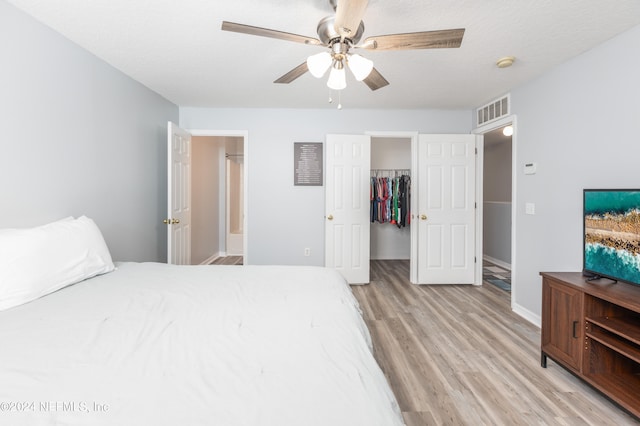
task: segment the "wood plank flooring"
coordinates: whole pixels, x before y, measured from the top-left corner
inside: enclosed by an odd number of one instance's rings
[[[467,286],[417,286],[409,283],[409,261],[371,261],[371,284],[351,287],[359,302],[374,342],[374,354],[385,374],[397,398],[407,426],[430,425],[631,425],[640,423],[603,396],[550,360],[545,370],[540,365],[540,330],[511,311],[510,294],[488,284],[481,287]]]
[[[212,265],[242,265],[243,263],[243,256],[226,256],[224,257],[220,257],[216,258],[213,262],[209,263]]]

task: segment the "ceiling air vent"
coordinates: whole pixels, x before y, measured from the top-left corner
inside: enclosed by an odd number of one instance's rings
[[[509,115],[510,113],[510,97],[507,93],[507,95],[478,108],[477,111],[477,125],[478,127]]]

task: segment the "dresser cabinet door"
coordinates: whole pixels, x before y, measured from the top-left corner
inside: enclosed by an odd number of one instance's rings
[[[582,343],[584,339],[584,326],[582,319],[584,293],[554,280],[544,277],[543,282],[542,331],[542,349],[543,353],[562,363],[567,367],[577,372],[581,370]]]

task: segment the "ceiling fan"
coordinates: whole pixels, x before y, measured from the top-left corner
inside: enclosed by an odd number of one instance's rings
[[[373,91],[390,84],[373,66],[373,62],[357,54],[351,54],[350,49],[381,50],[399,50],[445,48],[460,48],[465,29],[455,29],[384,35],[365,38],[360,44],[364,29],[362,19],[369,0],[328,0],[336,13],[321,20],[317,27],[318,38],[225,21],[222,22],[222,30],[272,38],[312,45],[329,47],[329,51],[310,56],[306,61],[274,81],[274,83],[291,83],[308,71],[317,78],[321,78],[330,67],[331,70],[327,84],[332,90],[343,90],[346,86],[345,64],[350,69],[357,81],[363,81]]]

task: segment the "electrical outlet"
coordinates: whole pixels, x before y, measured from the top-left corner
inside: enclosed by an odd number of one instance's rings
[[[308,255],[309,257],[311,252],[310,248],[305,248],[304,251],[304,256],[308,257]]]

